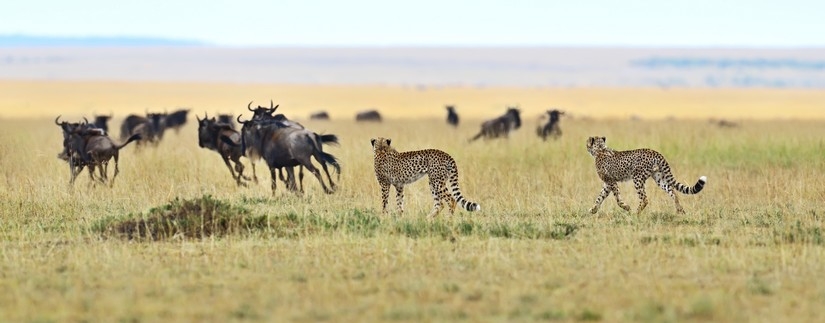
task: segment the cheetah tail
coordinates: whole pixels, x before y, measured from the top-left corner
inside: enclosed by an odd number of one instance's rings
[[[679,191],[684,194],[696,194],[700,192],[703,188],[706,183],[707,179],[706,176],[701,176],[694,186],[692,187],[679,183],[676,183],[675,188]]]

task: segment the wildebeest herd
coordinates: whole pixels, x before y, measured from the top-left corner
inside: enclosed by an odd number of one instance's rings
[[[271,173],[273,194],[276,188],[276,178],[280,179],[290,191],[303,192],[304,167],[316,177],[326,193],[335,192],[336,185],[329,173],[328,165],[333,166],[340,177],[340,165],[336,157],[323,151],[323,145],[338,145],[338,136],[331,134],[319,134],[306,129],[300,123],[290,120],[283,114],[274,114],[279,107],[271,101],[269,107],[262,106],[252,107],[252,101],[246,106],[252,116],[246,120],[227,114],[217,114],[210,118],[206,113],[203,118],[195,116],[198,122],[198,143],[201,148],[212,150],[220,155],[238,186],[247,186],[248,180],[258,184],[256,162],[263,159]],[[70,184],[74,183],[76,177],[84,168],[88,168],[92,183],[98,182],[113,185],[118,172],[119,150],[133,141],[139,146],[156,146],[163,139],[165,131],[171,129],[176,133],[186,124],[190,109],[180,109],[170,113],[147,112],[143,115],[131,114],[124,119],[120,127],[120,146],[110,137],[108,124],[113,115],[96,115],[93,122],[87,121],[71,123],[58,118],[54,121],[63,131],[63,149],[57,156],[70,165]],[[520,109],[509,106],[504,115],[484,122],[479,133],[469,140],[506,138],[511,131],[521,127]],[[558,125],[559,117],[563,112],[554,110],[548,111],[549,119],[547,124],[537,130],[540,137],[545,139],[549,136],[556,138],[561,135]],[[356,113],[355,121],[382,122],[382,115],[375,109]],[[460,120],[454,105],[447,105],[447,124],[457,127]],[[330,120],[330,115],[325,111],[319,111],[309,115],[312,120]],[[248,159],[252,168],[252,177],[243,174],[246,169],[240,159],[243,155]],[[319,170],[310,162],[313,157],[326,175],[329,186],[324,181]],[[110,160],[114,160],[115,168],[112,178],[108,179],[108,165]],[[297,180],[293,169],[297,165],[299,169]],[[97,168],[98,174],[96,179],[94,172]]]

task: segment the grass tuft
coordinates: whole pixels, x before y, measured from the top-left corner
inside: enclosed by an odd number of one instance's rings
[[[246,231],[264,224],[262,217],[248,217],[249,209],[233,205],[208,195],[199,198],[189,199],[176,198],[165,205],[152,208],[144,215],[130,215],[125,219],[105,219],[93,225],[92,230],[107,236],[116,236],[132,240],[163,240],[175,237],[194,238],[204,238],[214,236],[222,236],[234,232]]]

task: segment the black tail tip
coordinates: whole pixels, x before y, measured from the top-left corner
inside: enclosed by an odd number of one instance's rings
[[[692,189],[694,193],[699,193],[703,188],[707,181],[707,177],[702,175]]]
[[[466,210],[471,212],[476,211],[480,211],[481,209],[480,205],[476,203],[468,203],[466,206]]]

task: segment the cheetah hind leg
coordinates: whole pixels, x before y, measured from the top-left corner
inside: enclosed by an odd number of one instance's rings
[[[654,179],[658,185],[661,189],[668,193],[668,194],[673,200],[675,204],[676,208],[676,212],[679,214],[684,214],[685,212],[683,208],[680,204],[678,197],[673,190],[673,189],[663,178],[661,174],[657,172],[653,174]]]
[[[440,193],[440,197],[442,202],[449,206],[450,215],[454,215],[456,206],[457,206],[457,202],[450,194],[448,189],[446,185],[446,183],[445,182],[442,186]]]
[[[443,191],[446,190],[443,179],[430,177],[429,183],[434,202],[432,211],[428,214],[427,219],[431,220],[440,213],[441,209],[443,209],[444,205],[442,202],[443,198]]]
[[[647,206],[648,202],[644,186],[645,179],[637,177],[633,180],[635,189],[636,189],[640,202],[637,212],[637,214],[641,214],[645,207]]]

